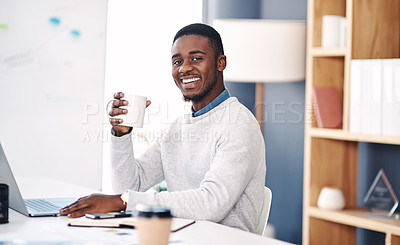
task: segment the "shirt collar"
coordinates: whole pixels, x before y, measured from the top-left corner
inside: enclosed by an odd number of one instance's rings
[[[192,111],[192,116],[195,117],[200,116],[210,111],[216,107],[230,97],[230,95],[227,89],[223,89],[225,90],[217,97],[211,102],[204,107],[198,111],[196,113],[193,109],[193,105],[191,109]]]

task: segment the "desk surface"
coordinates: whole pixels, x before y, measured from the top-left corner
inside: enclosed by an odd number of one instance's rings
[[[54,244],[62,245],[89,244],[138,244],[137,231],[133,229],[87,228],[89,227],[71,227],[67,226],[68,220],[67,216],[54,217],[27,217],[11,209],[9,211],[9,224],[0,224],[0,244],[5,241],[14,241],[14,244],[43,244],[47,245]],[[290,244],[275,239],[264,237],[237,229],[211,222],[205,221],[197,221],[196,223],[177,232],[171,233],[170,240],[170,244],[202,244],[224,244],[237,245],[248,244],[256,245],[258,244],[281,245]],[[86,193],[87,189],[82,192]]]
[[[29,218],[10,209],[9,218],[9,224],[0,224],[0,242],[12,241],[16,244],[61,244],[65,245],[76,244],[138,244],[137,231],[133,229],[87,228],[89,227],[71,227],[67,226],[68,218],[64,216],[58,217],[41,217]],[[289,244],[275,239],[264,237],[247,232],[211,222],[205,221],[197,221],[196,223],[177,232],[171,233],[170,240],[170,244],[200,244],[223,244],[238,245],[249,244],[256,245],[258,244],[279,245]]]

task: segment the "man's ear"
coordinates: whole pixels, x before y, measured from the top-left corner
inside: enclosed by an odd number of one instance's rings
[[[226,56],[224,55],[219,55],[217,59],[217,68],[219,72],[220,70],[220,72],[224,70],[226,67]]]

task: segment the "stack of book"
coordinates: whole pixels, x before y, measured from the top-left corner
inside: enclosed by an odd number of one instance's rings
[[[351,61],[350,96],[350,117],[349,126],[350,132],[357,133],[381,135],[400,136],[400,59],[358,59]]]
[[[334,87],[313,87],[313,102],[314,106],[317,125],[320,128],[325,128],[342,129],[342,101],[341,96],[338,89]]]

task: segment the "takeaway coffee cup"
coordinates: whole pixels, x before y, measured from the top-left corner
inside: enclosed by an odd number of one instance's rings
[[[137,225],[139,240],[139,245],[168,245],[170,230],[171,230],[172,216],[170,210],[166,208],[158,206],[149,206],[139,205],[136,207],[137,213]]]
[[[146,105],[147,98],[143,96],[129,94],[125,94],[122,100],[127,100],[129,105],[125,106],[121,106],[120,108],[127,109],[128,113],[126,114],[115,116],[115,118],[122,119],[123,121],[124,122],[120,125],[138,128],[142,128],[144,120]]]
[[[7,223],[8,223],[8,217],[9,199],[9,188],[7,184],[0,183],[0,224]]]

